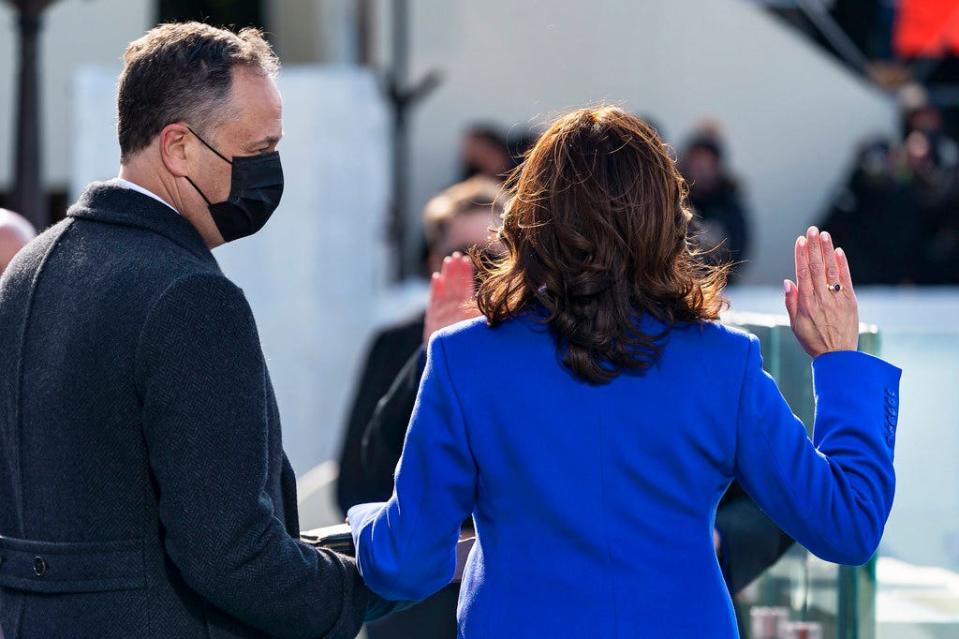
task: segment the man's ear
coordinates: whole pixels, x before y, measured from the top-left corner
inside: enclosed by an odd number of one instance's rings
[[[184,123],[172,123],[163,128],[159,134],[158,139],[161,158],[167,170],[176,177],[186,177],[189,172],[188,160],[190,148],[187,142],[191,133]]]

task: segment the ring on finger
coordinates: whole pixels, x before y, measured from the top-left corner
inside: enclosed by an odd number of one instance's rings
[[[828,289],[833,293],[838,293],[842,290],[842,286],[841,284],[837,282],[828,286]]]

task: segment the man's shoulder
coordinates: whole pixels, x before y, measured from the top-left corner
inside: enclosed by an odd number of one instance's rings
[[[65,236],[65,249],[94,255],[107,259],[112,263],[133,269],[143,277],[160,276],[175,276],[184,271],[217,271],[219,266],[194,226],[169,206],[141,193],[108,182],[91,184],[77,202],[66,212],[70,230]]]
[[[154,306],[171,306],[181,311],[191,307],[198,313],[213,313],[217,315],[235,310],[251,313],[250,308],[242,289],[220,271],[202,270],[184,270],[167,276],[165,284],[159,294]]]
[[[229,344],[235,355],[239,353],[242,344],[258,344],[258,335],[252,310],[242,290],[222,273],[202,272],[198,271],[184,274],[172,279],[147,302],[139,344],[148,352],[157,350],[158,345],[172,345],[178,348],[188,348],[197,342]]]
[[[64,221],[72,226],[71,234],[81,237],[90,250],[108,252],[122,259],[150,262],[167,257],[177,257],[176,261],[185,263],[197,268],[216,268],[215,260],[210,256],[199,255],[167,236],[143,227],[112,223],[78,217],[71,217]]]
[[[139,290],[143,298],[150,298],[160,295],[172,286],[202,282],[220,282],[233,285],[221,271],[215,259],[198,254],[162,235],[146,229],[116,224],[106,224],[70,217],[65,223],[72,226],[57,250],[64,252],[65,262],[90,268],[91,272],[103,275],[105,271],[95,266],[97,261],[111,263],[109,278],[115,278],[120,285]]]
[[[89,273],[90,285],[111,287],[117,291],[116,302],[123,308],[144,308],[146,314],[164,309],[176,311],[175,307],[203,309],[231,306],[245,311],[248,305],[241,289],[224,274],[213,257],[200,255],[165,236],[139,227],[86,220],[81,218],[67,218],[57,249],[56,269],[69,268],[78,276],[78,271]]]

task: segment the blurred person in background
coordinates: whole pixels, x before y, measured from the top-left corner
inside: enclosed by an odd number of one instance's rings
[[[392,492],[392,467],[385,469],[364,468],[361,460],[363,435],[379,401],[386,393],[412,354],[419,351],[428,337],[424,312],[420,311],[406,319],[378,331],[373,338],[358,380],[339,458],[340,472],[337,484],[338,503],[344,515],[355,504],[382,499]],[[423,211],[423,227],[428,249],[426,268],[430,274],[439,272],[445,258],[457,252],[465,254],[472,246],[485,246],[491,238],[491,228],[498,227],[504,208],[501,183],[486,176],[476,176],[443,190],[429,201]]]
[[[393,491],[393,473],[399,454],[364,458],[364,435],[378,404],[395,383],[405,383],[411,375],[401,373],[417,366],[430,335],[437,329],[473,315],[454,305],[433,303],[425,314],[421,312],[406,320],[381,330],[374,337],[357,385],[339,461],[340,471],[336,486],[339,506],[344,514],[355,504],[386,500]],[[448,257],[468,253],[473,246],[483,247],[489,243],[492,229],[499,226],[504,208],[501,183],[486,176],[475,176],[443,191],[430,200],[423,211],[423,224],[429,250],[428,267],[431,273],[439,273]],[[407,637],[449,639],[456,637],[455,609],[459,590],[455,583],[413,608],[368,625],[367,630],[370,639],[403,639]]]
[[[476,176],[485,176],[500,181],[513,169],[514,163],[509,147],[506,136],[493,126],[476,124],[469,128],[462,138],[460,152],[461,176],[463,180]]]
[[[680,158],[680,169],[689,186],[689,204],[694,213],[694,234],[701,249],[707,252],[704,257],[709,262],[715,264],[730,263],[734,265],[729,282],[734,282],[738,265],[748,258],[750,237],[749,219],[737,180],[732,176],[725,162],[725,146],[717,125],[707,123],[701,126],[685,146]]]
[[[507,138],[507,143],[512,162],[512,170],[516,170],[521,165],[528,153],[535,145],[541,134],[538,129],[512,128]]]
[[[35,235],[35,229],[25,218],[10,210],[0,208],[0,276],[15,256]]]
[[[797,340],[813,359],[817,419],[812,441],[763,367],[757,338],[718,324],[726,268],[704,266],[689,245],[685,187],[666,146],[642,121],[615,108],[581,109],[558,119],[538,142],[522,168],[499,235],[506,249],[494,261],[473,260],[480,273],[477,306],[483,315],[437,332],[429,342],[425,369],[389,501],[355,506],[348,514],[363,578],[374,591],[393,599],[420,600],[447,584],[456,567],[455,551],[463,519],[472,514],[478,535],[464,572],[458,619],[461,638],[537,637],[738,636],[731,601],[716,558],[711,529],[719,500],[736,478],[768,514],[820,558],[859,566],[875,553],[892,505],[895,482],[893,461],[900,369],[857,351],[859,325],[856,299],[843,251],[834,248],[829,235],[812,228],[795,243],[796,282],[784,281],[785,305]],[[444,264],[442,280],[456,267],[453,260]]]
[[[904,160],[903,148],[883,140],[873,140],[862,145],[857,155],[851,175],[835,197],[821,225],[823,230],[831,233],[835,242],[847,248],[850,264],[861,284],[905,284],[915,282],[920,270],[923,252],[923,226],[916,185]]]
[[[538,137],[537,132],[526,129],[511,129],[508,134],[503,132],[496,126],[485,124],[477,124],[470,127],[462,138],[460,152],[461,172],[463,180],[479,175],[503,182],[521,162],[526,153],[533,145]]]
[[[837,241],[848,247],[858,277],[863,284],[947,284],[959,282],[959,145],[943,131],[941,115],[937,107],[929,102],[925,90],[912,85],[901,92],[903,138],[896,143],[880,139],[864,142],[858,153],[849,177],[834,199],[822,223],[823,228],[833,233]]]
[[[900,103],[903,109],[904,155],[915,184],[915,191],[921,219],[922,248],[915,280],[925,284],[959,284],[959,144],[946,133],[941,111],[929,98],[928,93],[917,85],[909,85],[900,92]]]
[[[905,140],[902,152],[918,210],[918,233],[902,236],[899,250],[908,251],[915,247],[917,256],[913,281],[922,284],[949,284],[959,282],[959,186],[959,172],[954,161],[950,163],[937,152],[944,145],[922,131],[912,131]],[[913,224],[906,224],[904,230],[908,231]]]
[[[934,162],[940,167],[953,169],[959,166],[959,144],[946,133],[941,110],[930,99],[927,91],[919,84],[910,84],[901,89],[898,96],[901,118],[902,140],[914,132],[921,132],[929,141]]]

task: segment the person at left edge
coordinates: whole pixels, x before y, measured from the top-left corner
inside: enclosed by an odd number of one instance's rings
[[[31,223],[15,212],[0,208],[0,276],[15,255],[30,241],[35,237],[36,232]]]
[[[274,80],[279,62],[257,29],[235,33],[198,23],[160,25],[129,46],[118,90],[118,131],[122,157],[119,179],[90,185],[65,218],[20,252],[0,280],[0,524],[0,626],[7,639],[198,639],[354,637],[365,620],[392,608],[364,587],[353,560],[300,542],[294,476],[282,447],[278,410],[251,310],[241,290],[222,274],[210,249],[262,229],[281,199],[284,177],[276,148],[282,134],[282,102]]]

